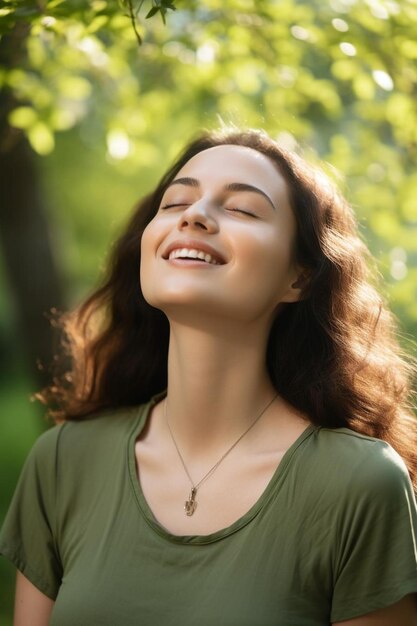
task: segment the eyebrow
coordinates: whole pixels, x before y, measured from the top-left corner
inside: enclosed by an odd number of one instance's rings
[[[277,209],[268,195],[260,189],[252,185],[245,183],[237,182],[233,182],[228,184],[224,188],[225,191],[236,191],[251,192],[256,193],[263,196],[268,202],[275,211]],[[168,188],[174,185],[179,184],[196,188],[200,188],[200,183],[197,179],[189,177],[183,177],[172,180],[168,187]]]

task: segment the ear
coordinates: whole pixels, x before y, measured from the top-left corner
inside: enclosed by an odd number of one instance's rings
[[[297,302],[303,299],[303,291],[308,281],[310,275],[310,271],[303,269],[299,270],[299,271],[295,281],[291,282],[286,292],[280,301],[284,303],[292,303]]]

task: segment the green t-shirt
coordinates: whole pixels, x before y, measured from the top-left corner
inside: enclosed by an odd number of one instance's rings
[[[78,422],[69,422],[53,427],[38,439],[26,461],[0,536],[0,550],[41,591],[56,601],[49,626],[327,626],[393,604],[405,595],[417,591],[416,541],[417,531],[416,504],[408,473],[400,457],[384,442],[344,429],[308,427],[286,453],[263,494],[247,513],[227,528],[205,536],[174,536],[159,526],[144,498],[137,477],[134,446],[150,412],[150,407],[162,398],[163,392],[138,408],[121,410]]]

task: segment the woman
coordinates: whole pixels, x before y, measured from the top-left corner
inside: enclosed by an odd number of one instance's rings
[[[151,195],[143,200],[117,246],[108,280],[66,323],[74,369],[41,397],[55,405],[58,424],[39,438],[26,463],[1,535],[1,551],[18,567],[15,626],[120,625],[279,626],[411,626],[417,624],[416,507],[411,480],[417,481],[416,424],[407,405],[409,368],[399,355],[391,319],[369,281],[365,246],[359,239],[351,210],[328,181],[299,158],[281,149],[261,131],[209,133],[192,142]]]

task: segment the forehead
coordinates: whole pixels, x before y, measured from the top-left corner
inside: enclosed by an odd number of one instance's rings
[[[286,182],[273,161],[263,154],[250,147],[233,145],[222,145],[209,148],[192,157],[182,168],[176,177],[188,176],[197,178],[202,184],[220,182],[218,183],[242,182],[261,187],[263,191],[268,192],[273,195],[286,193]]]

